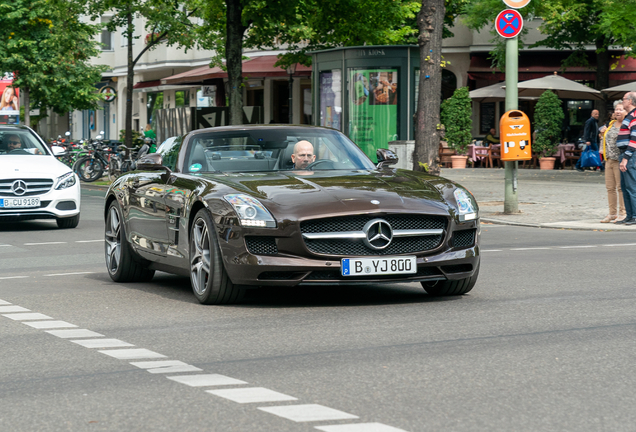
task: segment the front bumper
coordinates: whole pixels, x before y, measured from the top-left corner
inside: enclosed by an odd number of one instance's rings
[[[14,208],[4,209],[0,208],[0,222],[9,222],[40,219],[54,219],[72,217],[80,213],[81,195],[79,180],[77,180],[76,184],[66,189],[58,190],[52,189],[41,195],[33,195],[28,197],[40,198],[40,207],[34,208]],[[3,197],[1,198],[15,198],[12,196]]]

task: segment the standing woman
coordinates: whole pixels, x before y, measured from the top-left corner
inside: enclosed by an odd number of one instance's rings
[[[609,214],[600,223],[605,223],[614,222],[625,218],[626,213],[620,181],[619,157],[620,153],[616,145],[617,138],[621,124],[627,113],[624,108],[622,103],[618,103],[615,107],[614,118],[610,123],[604,133],[603,138],[603,154],[606,161],[605,178],[605,182],[608,194]]]
[[[13,87],[7,86],[4,91],[2,97],[0,101],[0,111],[7,110],[13,110],[18,111],[18,99],[16,95],[15,96],[15,91]]]

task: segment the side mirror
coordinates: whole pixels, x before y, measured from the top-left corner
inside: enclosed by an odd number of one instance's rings
[[[162,165],[162,156],[156,152],[151,154],[147,154],[141,157],[137,162],[137,170],[156,171],[169,171],[169,168]]]
[[[377,159],[378,161],[377,168],[381,168],[388,165],[392,165],[397,163],[398,159],[397,155],[390,150],[386,149],[378,149],[376,153]]]

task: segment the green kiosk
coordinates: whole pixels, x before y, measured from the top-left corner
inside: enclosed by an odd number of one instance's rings
[[[415,46],[362,46],[339,48],[312,52],[313,60],[312,86],[315,96],[313,100],[314,124],[334,128],[344,133],[358,145],[373,161],[377,163],[376,150],[380,148],[388,148],[388,143],[394,141],[405,141],[414,139],[412,118],[415,111],[419,84],[419,48]]]

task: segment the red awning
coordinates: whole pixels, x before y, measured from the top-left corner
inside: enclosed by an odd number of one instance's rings
[[[160,80],[154,80],[152,81],[148,81],[140,82],[136,83],[133,87],[133,89],[138,89],[150,87],[156,87],[162,84]]]
[[[557,71],[559,75],[572,80],[581,80],[596,81],[596,60],[593,54],[588,56],[589,66],[574,66],[563,69],[561,61],[569,54],[556,52],[546,53],[536,53],[524,53],[519,56],[518,73],[518,80],[523,81],[542,77]],[[491,62],[486,55],[473,55],[468,73],[469,78],[475,80],[491,80],[497,82],[505,80],[505,74],[491,68]],[[617,61],[611,59],[610,80],[623,81],[636,81],[636,59],[622,57]]]
[[[288,77],[286,70],[273,65],[279,60],[276,55],[254,57],[243,61],[242,76],[245,78],[250,78],[254,79],[270,77],[279,77],[284,78]],[[208,66],[204,66],[185,72],[162,79],[160,84],[176,84],[199,83],[207,80],[219,78],[227,78],[227,72],[218,67],[211,68]],[[311,67],[309,67],[298,64],[294,77],[311,76]]]

